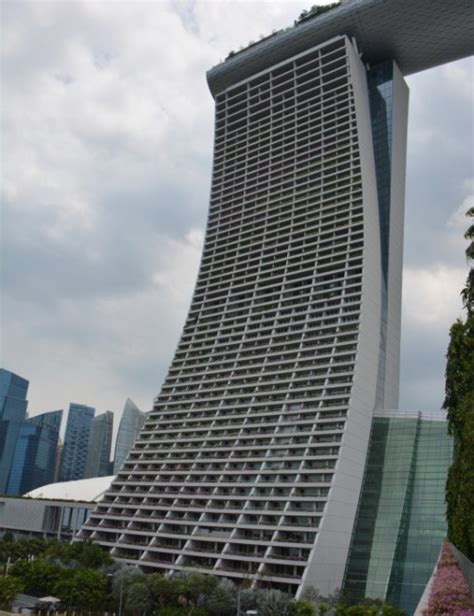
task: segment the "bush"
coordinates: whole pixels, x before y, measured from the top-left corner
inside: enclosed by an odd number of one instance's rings
[[[256,590],[256,597],[257,609],[259,616],[288,616],[289,612],[289,603],[292,597],[276,589]]]
[[[291,601],[289,605],[289,616],[315,616],[316,613],[314,608],[310,601],[297,600],[295,601]]]
[[[10,576],[8,577],[0,577],[0,609],[9,610],[11,604],[14,598],[17,593],[23,591],[23,583],[18,579]]]
[[[441,557],[434,575],[433,584],[430,595],[427,608],[423,611],[423,616],[444,616],[448,614],[451,616],[474,616],[474,603],[470,598],[469,588],[459,568],[450,548],[449,544],[445,543],[442,549]]]

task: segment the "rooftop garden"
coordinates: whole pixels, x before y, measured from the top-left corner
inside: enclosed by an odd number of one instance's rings
[[[341,4],[340,0],[337,2],[325,5],[314,5],[308,10],[303,10],[297,19],[294,23],[295,27],[296,26],[308,20],[321,15],[327,12],[332,10],[337,7]]]
[[[303,10],[296,20],[294,21],[294,25],[280,30],[275,30],[269,35],[261,35],[259,41],[250,41],[247,46],[243,46],[236,51],[232,50],[230,51],[225,59],[227,60],[246,50],[293,28],[312,19],[316,18],[340,6],[341,0],[330,4],[322,5],[313,5],[309,10]]]

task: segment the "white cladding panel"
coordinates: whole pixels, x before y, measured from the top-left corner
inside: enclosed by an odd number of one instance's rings
[[[357,129],[362,177],[362,191],[364,232],[362,298],[359,320],[359,339],[348,416],[337,463],[336,472],[315,546],[303,581],[305,585],[315,585],[324,596],[342,587],[345,566],[362,482],[373,411],[375,402],[379,356],[379,339],[381,308],[381,268],[379,211],[366,72],[352,45],[347,43],[351,83],[353,88],[357,122]]]

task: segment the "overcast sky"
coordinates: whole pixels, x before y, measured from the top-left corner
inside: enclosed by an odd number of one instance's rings
[[[205,71],[225,57],[227,52],[273,29],[289,25],[310,2],[220,2],[183,0],[155,2],[3,2],[2,119],[2,278],[1,365],[30,380],[29,414],[67,407],[71,400],[120,413],[128,395],[144,410],[149,410],[166,374],[188,309],[200,257],[209,198],[213,131],[213,101],[206,84]],[[411,93],[408,144],[401,387],[401,407],[435,409],[442,405],[444,361],[450,323],[461,314],[460,292],[466,273],[463,233],[467,223],[463,214],[473,200],[473,63],[465,60],[407,78]]]

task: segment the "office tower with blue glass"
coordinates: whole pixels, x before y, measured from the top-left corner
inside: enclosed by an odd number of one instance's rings
[[[401,292],[408,90],[403,76],[471,53],[473,42],[469,32],[472,4],[465,0],[434,6],[427,0],[352,0],[322,14],[314,12],[291,27],[233,54],[207,74],[215,104],[214,158],[209,215],[202,258],[189,314],[165,383],[134,446],[110,488],[80,533],[108,548],[114,557],[145,569],[172,573],[190,568],[258,586],[271,586],[299,595],[305,586],[314,585],[325,595],[342,586],[363,480],[374,409],[398,407]],[[420,37],[420,27],[430,35]]]
[[[110,461],[113,426],[113,414],[110,410],[93,418],[91,424],[87,448],[87,454],[84,473],[84,478],[106,476],[112,474],[112,465]]]
[[[21,427],[26,416],[28,402],[27,397],[29,382],[25,379],[1,367],[0,372],[0,494],[5,494],[7,490],[8,481],[10,474],[15,448]]]
[[[132,400],[128,398],[125,404],[118,430],[116,441],[114,460],[114,473],[118,473],[145,422],[146,417],[146,413],[140,411]]]
[[[6,493],[10,495],[22,495],[38,487],[51,483],[54,479],[54,473],[56,465],[58,442],[63,410],[58,410],[45,413],[26,419],[21,426],[15,448]]]
[[[61,457],[61,462],[59,472],[59,481],[68,481],[84,478],[84,475],[92,420],[95,414],[95,408],[84,405],[75,403],[70,403],[64,441]]]

